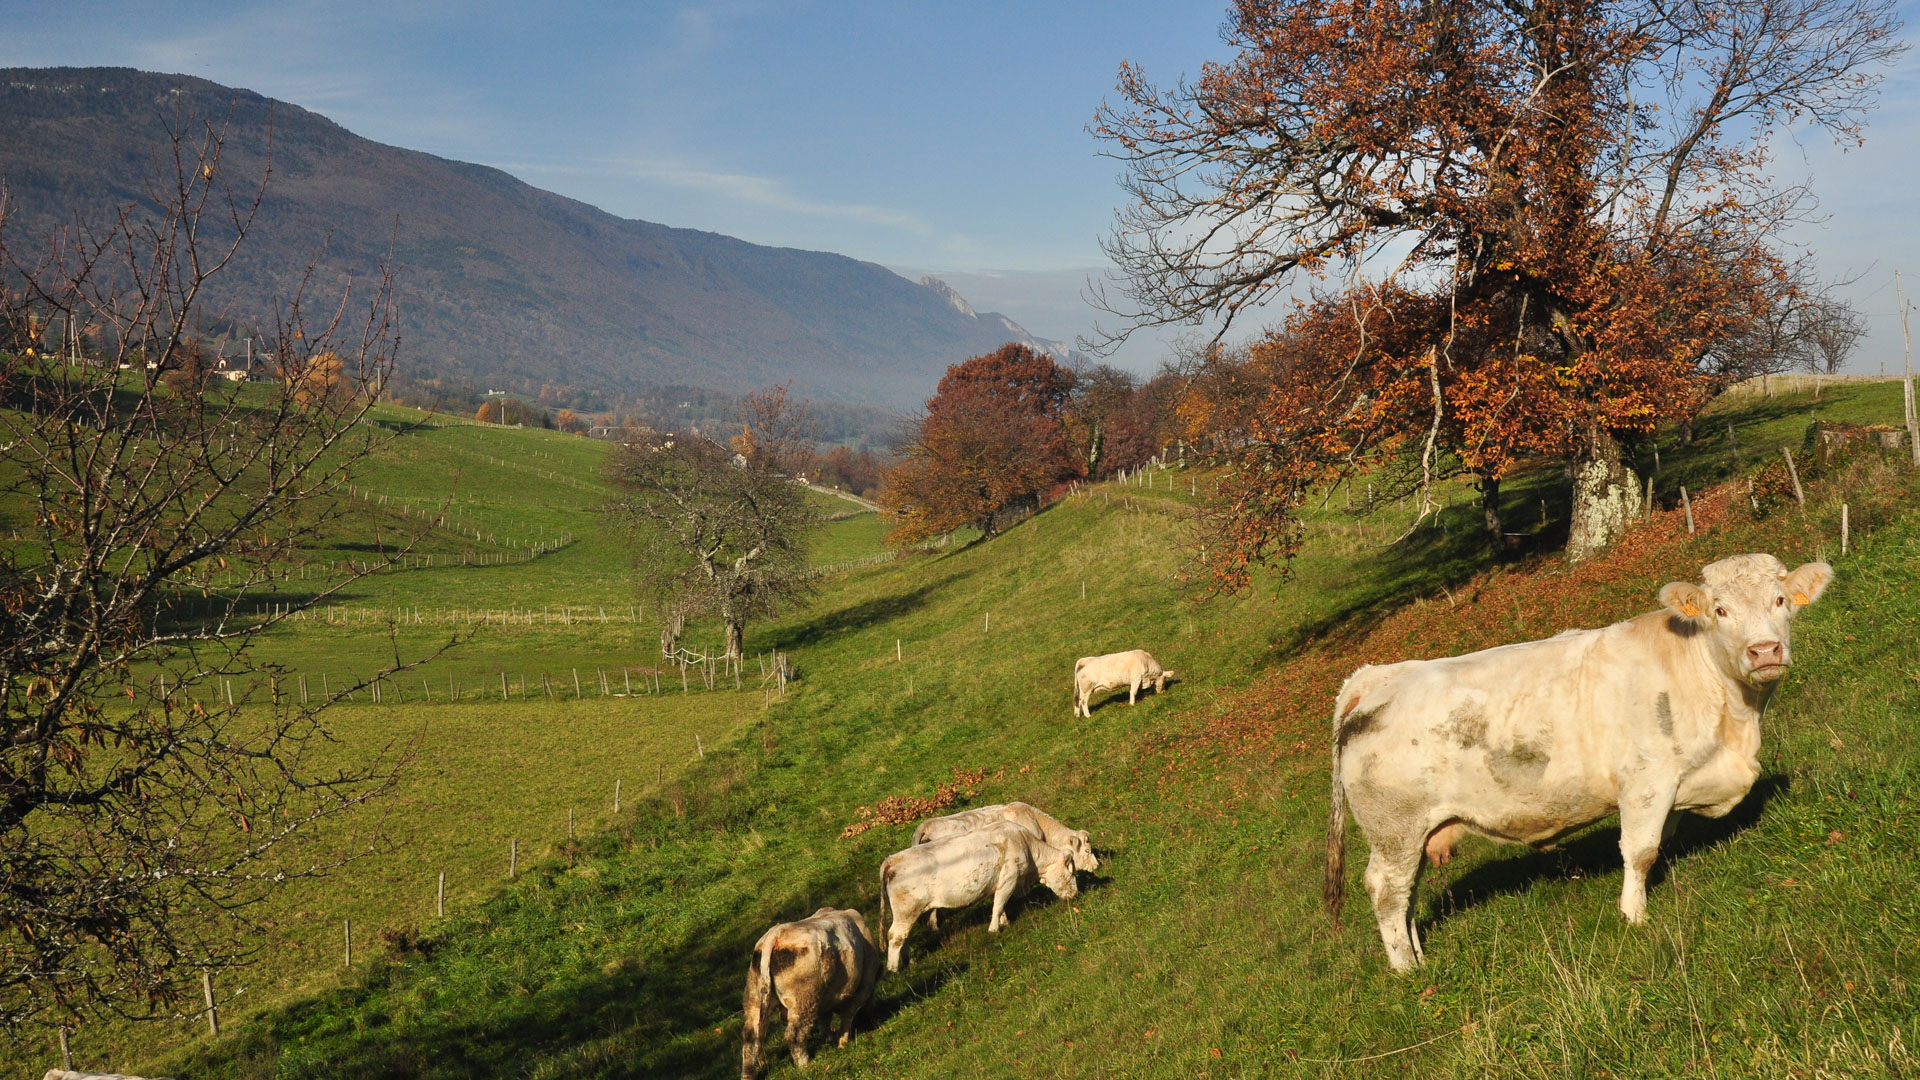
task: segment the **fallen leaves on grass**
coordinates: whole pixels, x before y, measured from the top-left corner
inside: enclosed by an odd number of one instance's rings
[[[985,778],[984,770],[966,770],[955,766],[951,780],[937,785],[933,796],[890,795],[871,806],[862,806],[856,809],[857,820],[844,828],[840,834],[841,840],[855,837],[875,827],[913,823],[944,811],[962,798],[970,798],[976,795]]]

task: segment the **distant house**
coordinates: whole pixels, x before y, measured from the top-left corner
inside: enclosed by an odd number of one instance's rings
[[[214,364],[212,374],[232,382],[261,381],[273,381],[273,356],[265,353],[254,353],[250,356],[222,356]]]

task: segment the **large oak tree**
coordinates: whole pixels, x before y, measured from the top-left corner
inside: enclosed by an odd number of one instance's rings
[[[1122,67],[1118,102],[1101,109],[1096,129],[1126,166],[1129,197],[1108,246],[1127,284],[1108,304],[1130,327],[1215,320],[1223,335],[1241,315],[1311,280],[1316,295],[1254,348],[1269,386],[1235,437],[1215,520],[1228,530],[1205,550],[1216,582],[1241,585],[1252,562],[1289,555],[1298,541],[1297,510],[1309,491],[1351,471],[1411,459],[1424,484],[1451,467],[1479,477],[1496,531],[1499,481],[1524,455],[1566,455],[1574,467],[1573,558],[1600,550],[1632,517],[1640,496],[1621,444],[1646,437],[1660,421],[1690,417],[1721,379],[1738,375],[1727,352],[1770,315],[1790,270],[1773,246],[1781,226],[1806,206],[1804,190],[1776,185],[1767,172],[1769,143],[1790,124],[1855,139],[1884,65],[1901,51],[1890,0],[1505,0],[1240,0],[1222,30],[1236,56],[1168,89]]]

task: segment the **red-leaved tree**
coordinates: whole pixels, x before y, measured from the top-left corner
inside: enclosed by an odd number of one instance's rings
[[[1013,518],[1035,510],[1044,491],[1080,473],[1062,427],[1074,384],[1073,374],[1047,355],[1020,344],[1009,345],[950,367],[907,437],[902,463],[888,473],[881,500],[897,518],[889,542],[902,545],[971,525],[992,537]]]

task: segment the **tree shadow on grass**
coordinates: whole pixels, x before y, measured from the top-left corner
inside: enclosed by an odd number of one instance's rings
[[[776,649],[788,650],[816,644],[837,635],[859,630],[905,616],[925,606],[935,593],[972,575],[972,570],[959,570],[911,590],[873,598],[820,614],[808,620],[778,629],[770,643]]]
[[[1549,851],[1531,851],[1521,855],[1482,863],[1430,897],[1419,925],[1423,934],[1451,918],[1502,896],[1521,893],[1545,880],[1619,875],[1622,871],[1618,824],[1590,830]],[[1647,878],[1650,892],[1665,880],[1670,861],[1712,848],[1757,824],[1769,802],[1790,790],[1791,779],[1784,774],[1773,774],[1758,779],[1746,799],[1725,817],[1714,819],[1684,812],[1672,839],[1662,844],[1659,857]]]

